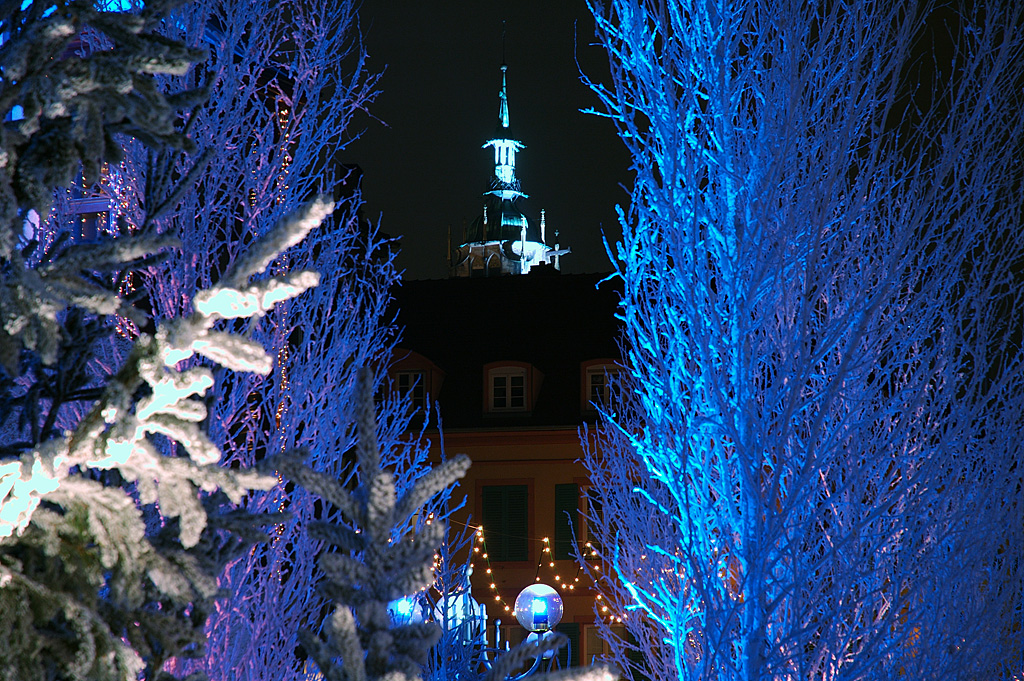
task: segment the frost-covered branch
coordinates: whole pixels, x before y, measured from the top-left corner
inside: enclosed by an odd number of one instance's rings
[[[377,428],[370,371],[363,370],[360,377],[359,444],[357,448],[358,486],[350,492],[339,481],[323,474],[298,468],[286,459],[279,463],[286,475],[295,476],[332,499],[349,494],[346,517],[337,518],[342,539],[336,552],[324,551],[318,558],[326,577],[320,588],[334,603],[334,613],[320,635],[307,630],[299,634],[303,646],[325,678],[334,681],[395,680],[420,678],[421,668],[440,633],[435,625],[415,623],[392,627],[387,609],[389,602],[428,588],[433,580],[432,559],[447,529],[445,522],[426,523],[424,517],[411,526],[412,514],[422,514],[423,506],[396,506],[397,492],[393,476],[381,468],[381,454],[377,447]],[[424,500],[455,483],[467,471],[470,459],[462,454],[443,463],[435,475],[416,482],[405,497]],[[334,535],[325,527],[320,536],[329,540]],[[429,486],[428,492],[420,493],[416,487]]]
[[[609,51],[613,81],[596,89],[634,160],[632,206],[622,212],[623,240],[609,248],[625,287],[621,307],[629,372],[622,404],[606,420],[587,460],[600,501],[603,553],[617,574],[606,583],[608,601],[647,659],[631,672],[687,679],[826,678],[995,678],[1019,673],[1024,563],[1009,547],[1021,545],[1021,445],[1018,438],[1024,381],[1021,212],[1022,12],[1015,3],[958,7],[955,16],[928,4],[755,2],[705,3],[618,0],[596,10],[599,36]],[[627,667],[629,640],[617,641],[618,659]],[[949,61],[920,59],[933,48]]]
[[[159,500],[168,516],[181,517],[182,543],[186,548],[195,544],[205,525],[205,514],[197,498],[173,500],[180,490],[163,499],[156,483],[163,478],[162,488],[171,484],[161,473],[163,457],[146,438],[159,433],[185,448],[196,467],[191,471],[174,465],[176,474],[193,474],[199,482],[204,467],[218,464],[221,452],[198,425],[207,418],[207,409],[200,398],[214,385],[211,370],[199,366],[178,370],[178,365],[198,354],[218,361],[235,370],[268,372],[271,364],[262,347],[241,336],[212,330],[216,320],[265,313],[276,300],[291,298],[317,282],[314,273],[297,278],[301,283],[283,288],[276,279],[263,280],[241,290],[222,287],[199,294],[202,302],[191,316],[163,325],[153,337],[141,336],[123,368],[108,383],[103,395],[74,431],[0,467],[0,538],[24,530],[44,494],[54,491],[68,475],[79,468],[118,469],[127,480],[139,483],[143,504]],[[274,243],[304,237],[332,207],[328,201],[317,201],[304,214],[304,219],[286,221],[267,238]],[[277,480],[241,475],[224,475],[198,486],[225,492],[234,503],[239,503],[243,494],[253,488],[270,488]],[[254,302],[243,311],[233,303],[243,296]],[[132,398],[143,385],[149,394],[137,402]],[[226,485],[236,476],[238,484]]]
[[[106,271],[128,267],[142,258],[176,244],[176,239],[147,230],[130,243],[81,245],[40,256],[31,224],[47,218],[56,187],[67,187],[80,175],[87,186],[97,181],[105,163],[118,163],[124,154],[115,134],[131,136],[148,144],[190,149],[190,141],[175,125],[178,110],[196,98],[187,91],[168,96],[153,80],[159,74],[180,74],[206,53],[160,37],[154,30],[174,2],[151,2],[142,13],[103,12],[90,3],[45,1],[9,4],[0,17],[0,31],[5,37],[0,49],[0,114],[4,119],[0,147],[0,362],[7,374],[18,375],[21,348],[38,353],[46,365],[55,362],[61,336],[59,314],[72,305],[95,314],[137,316],[116,294],[83,275],[83,270]],[[105,36],[107,48],[84,53],[76,48],[84,31]],[[37,267],[28,266],[41,258],[49,261]]]
[[[266,276],[287,282],[297,270],[319,271],[321,284],[300,297],[281,303],[263,317],[233,323],[270,350],[274,362],[269,375],[219,373],[216,399],[209,400],[209,436],[224,447],[224,464],[245,468],[284,451],[305,450],[309,467],[340,480],[356,475],[348,453],[355,444],[356,369],[363,366],[378,367],[375,383],[384,397],[380,409],[380,444],[401,493],[427,469],[427,446],[407,433],[411,409],[384,389],[386,359],[398,335],[388,311],[391,287],[399,280],[393,261],[395,248],[359,211],[358,169],[340,164],[347,140],[359,133],[359,117],[374,94],[376,77],[366,71],[353,2],[252,2],[240,0],[198,0],[177,10],[166,34],[208,46],[210,55],[201,72],[172,80],[173,89],[206,88],[210,102],[187,119],[197,149],[226,149],[195,180],[196,191],[183,194],[157,223],[161,228],[181,235],[182,248],[163,261],[142,270],[134,282],[152,305],[154,317],[172,319],[189,314],[197,291],[227,284],[244,292],[246,286],[233,282],[243,258],[262,264],[274,251],[258,255],[249,252],[250,243],[316,193],[333,193],[337,205],[323,227],[270,263]],[[272,490],[247,496],[246,505],[254,513],[287,511],[292,519],[275,530],[272,540],[231,564],[219,583],[232,596],[218,606],[208,622],[209,643],[204,656],[178,666],[179,672],[203,671],[212,678],[303,680],[305,661],[295,655],[299,628],[319,629],[329,602],[315,589],[322,576],[314,561],[324,541],[306,532],[317,522],[333,521],[334,509],[306,490],[284,483]],[[122,166],[135,179],[125,193],[127,222],[138,225],[168,193],[149,177],[182,175],[190,158],[171,155],[153,159],[132,145]],[[248,305],[251,299],[240,297],[235,304]]]
[[[303,283],[282,288],[280,280],[265,279],[236,290],[223,285],[203,296],[209,303],[137,340],[122,369],[113,376],[91,410],[73,430],[0,467],[0,606],[37,614],[26,623],[40,631],[22,631],[9,651],[0,656],[0,667],[33,678],[31,670],[49,665],[83,677],[134,679],[143,669],[154,679],[168,657],[201,655],[204,621],[220,591],[215,577],[243,544],[223,531],[241,531],[243,537],[254,540],[253,526],[275,522],[276,516],[244,517],[227,510],[253,491],[276,487],[277,477],[220,467],[220,450],[200,425],[209,415],[203,398],[214,383],[212,371],[193,362],[196,357],[220,358],[236,369],[270,370],[263,350],[247,338],[213,329],[218,320],[238,318],[255,310],[218,306],[209,301],[249,296],[260,314],[316,283],[316,276],[294,276]],[[329,201],[316,201],[296,219],[285,220],[265,238],[274,244],[296,243],[332,209]],[[74,636],[61,643],[40,632],[64,622],[76,622]],[[157,518],[163,528],[148,533],[146,515]],[[57,643],[69,650],[50,650]],[[49,563],[36,563],[43,554]]]

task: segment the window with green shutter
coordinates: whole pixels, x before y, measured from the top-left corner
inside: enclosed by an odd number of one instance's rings
[[[560,623],[554,627],[555,631],[567,636],[569,640],[568,646],[562,648],[558,654],[559,664],[560,668],[564,669],[569,666],[574,667],[579,666],[580,644],[580,625],[577,623]]]
[[[643,655],[640,651],[640,647],[634,635],[627,630],[626,636],[629,647],[627,654],[627,658],[631,664],[632,670],[632,676],[635,681],[649,681],[649,669]]]
[[[498,485],[481,487],[482,521],[488,554],[491,561],[525,561],[529,559],[527,535],[528,531],[528,485]]]
[[[599,559],[602,548],[600,538],[597,532],[597,528],[603,521],[603,507],[597,491],[593,486],[587,486],[584,491],[587,506],[586,511],[586,540],[590,545],[590,550],[585,552],[586,556],[589,560],[595,560]]]
[[[554,558],[561,560],[574,558],[574,552],[576,541],[575,532],[579,525],[579,514],[578,510],[579,496],[579,487],[576,483],[555,485],[554,551]]]

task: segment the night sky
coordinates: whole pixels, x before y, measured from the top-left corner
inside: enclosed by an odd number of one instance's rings
[[[561,261],[566,273],[610,271],[601,240],[602,229],[613,238],[618,232],[615,205],[628,202],[629,158],[610,121],[578,110],[600,106],[597,97],[581,81],[581,70],[594,80],[607,81],[607,56],[595,42],[593,21],[583,0],[544,0],[456,3],[433,0],[364,0],[359,18],[371,69],[384,72],[379,82],[380,94],[369,110],[380,122],[362,118],[365,131],[344,153],[344,161],[362,166],[365,217],[381,221],[382,231],[402,238],[399,264],[408,279],[447,278],[447,236],[449,224],[456,244],[461,240],[463,221],[470,223],[482,211],[482,195],[493,169],[493,152],[480,146],[494,136],[499,106],[502,19],[506,22],[505,60],[508,64],[508,94],[512,135],[527,146],[517,154],[517,174],[528,197],[524,204],[527,213],[536,216],[545,208],[549,244],[557,227],[562,245],[573,251]]]

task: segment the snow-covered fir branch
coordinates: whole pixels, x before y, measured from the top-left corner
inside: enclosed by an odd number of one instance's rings
[[[55,363],[61,337],[59,315],[71,305],[96,314],[136,315],[114,292],[98,285],[82,271],[108,271],[127,268],[142,258],[177,244],[176,239],[145,229],[130,243],[86,245],[42,250],[32,225],[47,218],[56,187],[68,187],[78,175],[87,187],[98,180],[104,163],[117,163],[123,158],[122,143],[114,135],[133,137],[151,145],[191,149],[190,141],[175,124],[179,109],[194,105],[202,95],[198,90],[167,95],[155,82],[156,75],[181,73],[206,53],[160,37],[154,30],[174,2],[165,0],[151,3],[139,14],[100,11],[90,2],[39,1],[6,4],[0,20],[4,40],[0,47],[0,113],[4,118],[0,140],[0,363],[9,375],[19,374],[22,348],[38,353],[45,365]],[[106,38],[108,48],[83,52],[78,41],[89,30]]]
[[[213,329],[217,320],[265,314],[276,302],[296,296],[319,280],[314,272],[295,273],[286,283],[272,277],[239,289],[221,286],[200,293],[193,315],[162,325],[154,336],[140,336],[123,369],[109,380],[103,395],[76,429],[0,467],[0,538],[22,531],[43,496],[55,490],[68,475],[79,468],[118,469],[127,480],[139,483],[144,503],[160,500],[160,487],[171,486],[162,457],[147,439],[149,435],[160,434],[185,448],[194,467],[171,464],[174,474],[199,482],[212,471],[219,471],[220,450],[198,425],[207,417],[207,408],[200,398],[213,386],[212,372],[204,367],[177,368],[197,354],[239,371],[269,372],[270,360],[263,348],[244,337]],[[266,241],[278,245],[299,241],[331,211],[332,203],[319,199],[269,233]],[[198,500],[187,498],[167,503],[163,510],[173,517],[182,516],[182,543],[187,547],[196,543],[206,520]],[[197,486],[224,491],[235,504],[249,488],[269,488],[277,481],[249,474],[222,474]],[[148,396],[136,401],[133,397],[142,386],[148,387]],[[237,484],[227,485],[236,476]]]
[[[334,544],[338,551],[324,551],[318,558],[326,578],[320,588],[334,603],[334,612],[320,634],[309,630],[300,632],[301,643],[326,680],[335,681],[409,680],[419,678],[430,649],[440,635],[436,625],[425,622],[392,627],[388,610],[389,602],[428,588],[433,580],[432,559],[448,527],[445,522],[420,522],[410,526],[412,516],[423,511],[423,505],[399,504],[394,477],[382,467],[377,441],[372,374],[367,369],[360,373],[360,406],[357,449],[358,487],[348,491],[339,480],[307,468],[292,456],[270,462],[286,476],[339,507],[342,514],[335,527],[322,526],[316,531],[320,537]],[[430,476],[419,480],[402,498],[425,501],[454,484],[467,471],[470,459],[462,454],[441,463]],[[402,528],[411,528],[409,534],[398,534]]]
[[[221,360],[238,370],[270,370],[265,351],[246,338],[214,328],[218,321],[268,312],[276,302],[296,296],[318,280],[313,273],[296,273],[286,283],[272,277],[237,288],[222,286],[207,292],[193,313],[139,337],[121,368],[77,427],[0,467],[0,612],[11,613],[20,627],[0,657],[0,667],[22,678],[38,678],[42,668],[60,669],[60,678],[133,679],[144,670],[149,678],[174,678],[160,670],[168,657],[202,655],[205,619],[221,591],[215,577],[244,544],[231,534],[238,529],[249,541],[260,536],[251,529],[277,520],[276,516],[245,517],[232,510],[253,490],[267,490],[279,484],[276,477],[220,467],[220,450],[200,425],[208,416],[203,397],[213,386],[213,372],[191,361],[199,356]],[[299,241],[331,211],[331,202],[318,199],[268,233],[266,241],[278,245]],[[159,514],[161,528],[148,532],[144,511]],[[53,637],[46,630],[74,623],[72,634]]]

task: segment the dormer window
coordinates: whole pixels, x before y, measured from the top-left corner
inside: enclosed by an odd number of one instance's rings
[[[393,353],[389,374],[393,388],[402,398],[407,399],[411,408],[415,411],[423,410],[436,399],[440,391],[445,375],[433,362],[416,352],[405,348],[396,348]]]
[[[524,411],[526,407],[526,371],[522,368],[508,368],[504,369],[491,371],[490,379],[491,384],[490,399],[492,411]]]
[[[485,409],[486,413],[527,413],[532,412],[543,375],[527,362],[495,362],[485,365],[484,371]]]
[[[426,407],[426,373],[423,371],[398,371],[395,377],[398,393],[404,398],[408,399],[414,409],[422,409]]]
[[[598,408],[607,406],[612,396],[613,387],[617,380],[621,367],[612,360],[607,359],[584,362],[581,367],[581,407],[584,412],[588,411],[593,412]]]

